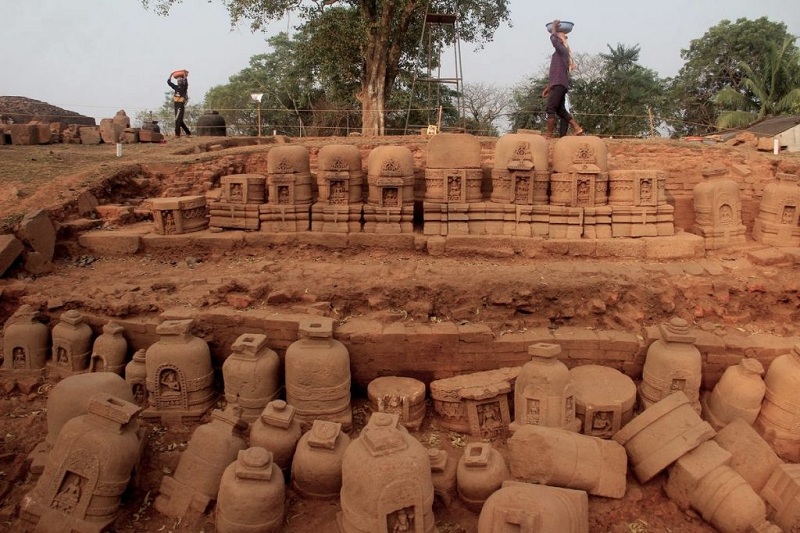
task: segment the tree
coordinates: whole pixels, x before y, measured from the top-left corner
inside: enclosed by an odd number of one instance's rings
[[[511,90],[486,83],[464,84],[462,97],[467,116],[467,132],[479,135],[498,135],[499,121],[503,118],[510,103]]]
[[[252,31],[258,31],[269,21],[282,18],[287,11],[298,10],[306,23],[313,25],[327,10],[340,7],[351,10],[358,16],[359,23],[347,37],[356,39],[359,44],[358,64],[352,66],[358,74],[359,87],[356,96],[362,107],[362,132],[366,135],[382,135],[385,130],[385,111],[397,78],[404,63],[413,62],[417,42],[422,30],[428,2],[421,0],[220,0],[228,10],[232,24],[249,19]],[[508,0],[429,0],[432,11],[458,14],[458,36],[463,42],[487,42],[501,23],[509,20]],[[152,5],[158,14],[167,15],[173,5],[182,0],[141,0],[146,9]],[[328,47],[344,39],[338,34],[326,32],[333,26],[323,25],[315,29]],[[453,35],[443,34],[442,39],[454,39]]]
[[[795,76],[800,69],[800,53],[795,49],[793,54],[791,49],[796,39],[787,37],[779,47],[770,42],[770,48],[764,58],[762,74],[757,74],[757,67],[741,61],[739,66],[743,73],[741,88],[739,92],[730,85],[723,88],[715,97],[715,103],[724,111],[717,120],[717,127],[722,128],[742,127],[771,115],[778,115],[784,112],[791,112],[800,109],[800,76]],[[787,93],[783,89],[793,84],[786,84],[786,79],[792,79],[793,76],[796,81]],[[748,94],[752,94],[752,98],[748,98]]]
[[[774,46],[780,46],[789,35],[785,24],[769,21],[765,16],[755,20],[740,18],[735,23],[725,20],[712,27],[700,38],[691,41],[689,48],[681,51],[681,56],[686,61],[671,85],[671,99],[679,104],[675,117],[684,123],[678,128],[678,133],[686,135],[714,132],[719,111],[714,99],[715,95],[726,86],[744,94],[746,98],[752,100],[756,97],[743,84],[746,75],[742,68],[742,64],[750,65],[756,78],[765,79],[764,52]],[[792,44],[787,51],[787,57],[791,57],[797,50]],[[783,85],[777,89],[785,94],[790,89]],[[781,83],[791,83],[788,79]]]
[[[655,116],[663,114],[666,104],[666,85],[658,76],[656,72],[639,64],[640,47],[618,44],[614,47],[607,45],[609,53],[599,55],[599,59],[603,67],[601,76],[594,78],[577,77],[571,91],[571,104],[580,111],[580,122],[586,132],[601,135],[648,137],[651,132],[651,113]]]

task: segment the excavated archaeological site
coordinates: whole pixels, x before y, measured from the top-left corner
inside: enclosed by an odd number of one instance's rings
[[[0,237],[0,319],[4,323],[0,377],[0,529],[12,531],[134,531],[414,533],[587,532],[797,532],[800,521],[800,156],[759,151],[748,139],[716,144],[668,140],[546,139],[530,131],[494,138],[458,134],[377,138],[189,138],[153,143],[107,144],[0,145],[2,230]]]

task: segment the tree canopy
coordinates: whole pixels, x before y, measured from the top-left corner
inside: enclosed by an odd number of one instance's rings
[[[684,123],[681,134],[702,134],[715,131],[720,110],[715,96],[727,86],[752,104],[747,111],[757,111],[760,104],[751,84],[745,80],[767,80],[774,69],[764,58],[769,50],[781,47],[787,38],[792,41],[783,55],[783,61],[789,61],[792,57],[796,58],[797,48],[784,23],[770,21],[765,16],[755,20],[741,18],[734,22],[724,20],[712,27],[700,38],[691,41],[689,48],[681,51],[681,57],[686,61],[672,85],[672,99],[679,103],[679,117]],[[800,65],[791,66],[787,63],[783,66],[785,73],[776,82],[774,90],[778,101],[800,82]],[[744,65],[750,68],[749,74]]]
[[[362,117],[362,132],[367,135],[384,134],[386,125],[386,105],[390,100],[395,83],[404,67],[419,62],[418,46],[424,23],[426,11],[458,15],[456,27],[460,41],[481,43],[489,41],[500,24],[509,20],[508,0],[219,0],[228,10],[232,25],[249,20],[252,31],[259,31],[268,21],[280,19],[289,11],[298,11],[306,25],[314,30],[313,35],[324,43],[322,50],[329,59],[318,64],[323,65],[328,61],[348,61],[352,75],[357,76],[358,88],[355,95],[361,105]],[[152,7],[159,14],[168,15],[171,7],[182,0],[141,0],[145,8]],[[351,41],[358,44],[357,55],[336,56],[330,51]],[[455,38],[453,32],[439,34],[436,46]],[[333,9],[339,9],[341,17],[335,20],[326,13]]]

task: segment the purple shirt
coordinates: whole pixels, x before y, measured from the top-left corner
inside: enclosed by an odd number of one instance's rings
[[[555,49],[551,59],[549,74],[549,86],[561,85],[568,89],[570,88],[569,77],[569,58],[570,54],[568,49],[556,34],[551,34],[550,39],[552,44]]]

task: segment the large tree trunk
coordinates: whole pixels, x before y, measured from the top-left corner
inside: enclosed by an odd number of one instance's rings
[[[367,136],[385,135],[385,89],[386,69],[385,60],[368,59],[366,63],[367,75],[362,81],[362,89],[357,96],[362,105],[362,135]]]
[[[394,82],[399,72],[399,64],[402,51],[402,43],[415,12],[419,7],[419,0],[385,0],[380,5],[374,0],[361,0],[362,15],[368,32],[364,54],[364,73],[360,93],[356,96],[362,105],[362,134],[366,136],[385,135],[385,105],[390,96]]]

